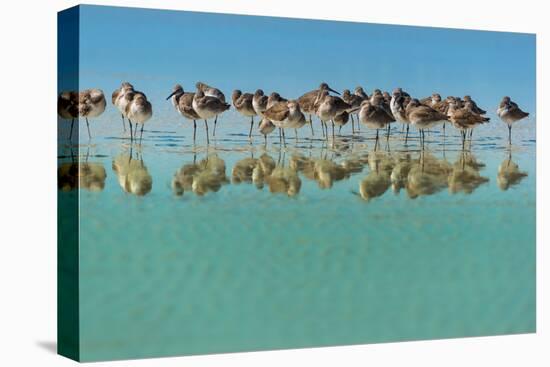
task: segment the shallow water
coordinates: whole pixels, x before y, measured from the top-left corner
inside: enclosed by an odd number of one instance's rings
[[[364,127],[353,135],[349,122],[331,143],[322,139],[319,122],[314,119],[315,135],[312,139],[308,125],[300,130],[297,142],[292,131],[286,133],[287,146],[281,146],[276,133],[270,135],[266,145],[256,130],[251,143],[247,137],[249,120],[231,111],[222,116],[209,146],[205,144],[203,123],[198,121],[197,142],[192,141],[192,124],[178,116],[167,101],[146,127],[142,141],[132,143],[123,132],[120,117],[111,105],[101,117],[90,121],[93,138],[88,142],[84,120],[79,122],[80,145],[60,144],[60,195],[80,195],[80,324],[82,360],[88,360],[267,349],[532,332],[535,326],[535,119],[518,122],[513,131],[513,146],[508,147],[506,127],[496,118],[475,131],[472,142],[463,153],[458,132],[451,127],[434,129],[428,134],[425,153],[420,152],[417,133],[412,129],[406,145],[400,124],[394,124],[388,140],[383,132],[375,151],[374,132]],[[70,166],[80,160],[80,189],[76,189],[75,170]],[[69,123],[59,122],[61,136],[67,136]]]

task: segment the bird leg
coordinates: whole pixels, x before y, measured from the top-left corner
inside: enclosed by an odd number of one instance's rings
[[[144,124],[142,124],[140,135],[140,142],[142,139],[144,127]]]
[[[387,139],[389,139],[390,131],[391,127],[390,123],[388,123],[387,134]]]
[[[130,137],[132,142],[133,138],[133,134],[132,131],[133,127],[132,123],[130,119],[128,119],[130,130]]]
[[[282,133],[283,143],[284,147],[286,147],[286,139],[285,135],[284,128],[281,128]]]
[[[214,126],[213,132],[213,136],[215,136],[217,123],[217,116],[218,118],[217,114],[215,117]]]
[[[196,128],[197,130],[196,120],[193,120],[194,127],[193,138],[194,143],[196,139]]]
[[[90,131],[88,118],[86,116],[85,120],[86,120],[87,127],[89,138],[90,139],[91,139],[91,135]]]
[[[72,138],[72,134],[73,132],[74,120],[76,119],[72,118],[71,123],[70,133],[69,140],[73,139]]]
[[[352,126],[352,134],[355,134],[355,129],[354,124],[355,126],[353,114],[350,114]]]
[[[294,129],[295,133],[295,140],[297,144],[298,142],[298,136],[297,129]]]
[[[332,139],[334,142],[335,136],[335,125],[333,120],[331,120],[332,130]]]
[[[310,114],[309,117],[309,122],[311,130],[311,135],[314,136],[314,132],[312,122],[312,118]]]
[[[248,137],[251,138],[251,135],[253,127],[254,122],[253,117],[252,115],[251,120],[251,121],[249,133]]]
[[[509,144],[511,145],[512,142],[511,137],[511,132],[512,126],[510,125],[512,124],[508,125],[509,135]]]
[[[379,137],[379,129],[376,129],[376,135],[375,146],[374,150],[376,151],[378,145]]]
[[[205,128],[206,132],[207,144],[209,144],[209,132],[207,120],[205,118],[204,122],[205,120]]]
[[[125,122],[124,120],[124,116],[125,115],[121,114],[122,119],[122,123],[124,132],[126,132]]]
[[[407,124],[406,129],[406,130],[405,144],[407,144],[408,137],[409,131],[409,124]]]

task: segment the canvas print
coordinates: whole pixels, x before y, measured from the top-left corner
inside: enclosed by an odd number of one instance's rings
[[[535,35],[528,34],[85,5],[64,10],[58,14],[58,353],[80,361],[90,361],[404,341],[535,332],[535,190],[536,174]]]

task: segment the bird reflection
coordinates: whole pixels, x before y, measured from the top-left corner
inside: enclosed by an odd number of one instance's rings
[[[301,188],[301,180],[298,175],[296,167],[292,165],[285,167],[284,160],[279,159],[279,163],[276,163],[274,159],[265,152],[258,158],[248,157],[237,161],[232,170],[232,184],[249,183],[253,183],[259,189],[263,189],[264,186],[267,185],[271,193],[283,193],[289,196],[294,196],[298,194]]]
[[[136,153],[136,158],[134,158],[133,150],[131,148],[129,153],[123,153],[114,158],[112,164],[112,168],[116,175],[119,183],[124,192],[140,196],[146,195],[151,191],[153,182],[152,177],[149,172],[143,161],[141,154]]]
[[[252,182],[252,178],[254,169],[259,161],[256,158],[248,157],[243,159],[236,162],[232,170],[232,184],[248,183]]]
[[[397,194],[399,193],[401,189],[405,188],[406,186],[408,175],[410,171],[413,164],[410,154],[406,153],[408,154],[397,156],[395,159],[395,164],[391,172],[390,177],[393,192]]]
[[[89,162],[71,163],[63,163],[58,169],[58,188],[62,191],[70,191],[79,188],[94,192],[98,192],[103,190],[105,186],[106,175],[106,171],[102,163],[96,162],[93,163]]]
[[[448,178],[448,182],[449,192],[453,194],[463,192],[466,194],[470,194],[481,185],[489,181],[489,179],[480,175],[480,170],[486,166],[482,163],[477,161],[472,154],[464,152],[460,155],[458,160],[454,164]]]
[[[271,193],[285,193],[289,196],[296,196],[300,192],[301,186],[301,180],[298,175],[297,171],[289,167],[285,167],[281,165],[277,165],[273,170],[271,174],[264,179],[268,186]]]
[[[273,172],[276,166],[275,160],[268,155],[264,153],[257,161],[257,163],[253,170],[252,179],[253,183],[255,184],[258,189],[262,189],[264,186],[266,180]]]
[[[76,162],[71,150],[71,154],[73,161],[71,162],[62,163],[58,168],[58,189],[65,192],[80,188],[94,192],[98,192],[104,190],[107,175],[103,163],[99,162],[88,162],[89,150],[87,153],[84,161],[77,161]]]
[[[368,175],[359,183],[359,193],[362,199],[369,201],[384,194],[389,188],[391,184],[391,173],[395,164],[395,162],[389,153],[378,151],[374,151],[369,154],[367,162],[370,170]]]
[[[334,181],[339,181],[345,179],[349,177],[349,172],[343,167],[329,160],[325,159],[319,159],[314,162],[313,170],[314,168],[314,176],[320,188],[323,189],[332,188]]]
[[[447,161],[438,159],[435,157],[427,153],[422,153],[418,161],[413,163],[410,168],[407,178],[406,188],[408,196],[412,199],[422,196],[432,195],[442,190],[448,186],[448,176],[452,171],[452,167]]]
[[[500,189],[504,191],[508,190],[510,187],[518,185],[524,178],[529,175],[525,172],[520,170],[518,164],[513,161],[511,151],[510,151],[508,157],[500,164],[498,168],[497,179],[497,184]]]
[[[174,193],[178,196],[183,195],[185,191],[191,191],[200,197],[210,192],[216,192],[220,190],[223,184],[228,182],[226,175],[226,168],[225,161],[220,158],[216,155],[211,155],[201,160],[197,163],[195,158],[193,162],[182,166],[175,174],[172,181],[172,188]]]
[[[296,154],[290,158],[290,167],[301,173],[305,177],[318,183],[319,188],[324,189],[332,188],[334,182],[349,179],[351,174],[361,172],[366,163],[366,158],[362,157],[350,157],[338,163],[325,157],[326,158],[309,158]]]

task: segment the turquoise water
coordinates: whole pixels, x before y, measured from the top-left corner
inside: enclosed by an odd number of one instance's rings
[[[405,145],[401,126],[395,123],[388,141],[383,137],[375,152],[374,132],[364,127],[353,136],[348,123],[333,143],[323,141],[317,120],[313,139],[307,126],[300,130],[297,143],[292,131],[287,132],[287,147],[280,146],[275,132],[266,145],[256,131],[251,142],[247,140],[248,119],[230,111],[222,116],[210,145],[205,144],[203,125],[198,123],[197,142],[192,142],[192,124],[179,117],[160,92],[152,97],[155,115],[146,127],[142,143],[133,143],[123,134],[120,117],[110,103],[102,116],[90,122],[93,138],[89,143],[84,121],[80,121],[80,145],[60,144],[60,195],[80,195],[80,343],[82,360],[96,360],[442,338],[535,332],[535,118],[517,123],[513,133],[513,146],[508,148],[506,127],[492,115],[492,122],[476,130],[467,152],[462,152],[458,132],[448,125],[444,138],[439,128],[428,133],[426,152],[420,153],[416,131]],[[75,169],[69,165],[80,160],[80,188],[75,190]],[[69,123],[59,122],[61,136],[67,136]]]

